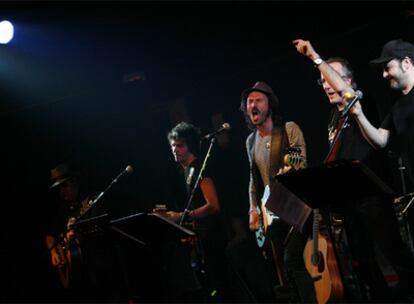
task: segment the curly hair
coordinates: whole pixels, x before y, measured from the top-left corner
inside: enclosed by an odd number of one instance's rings
[[[271,115],[272,121],[275,126],[282,126],[283,124],[283,120],[279,107],[279,101],[277,97],[258,90],[258,92],[261,92],[266,95],[268,99],[269,109],[270,109],[269,114]],[[242,98],[240,106],[240,110],[243,112],[245,120],[247,124],[247,127],[252,130],[256,128],[255,127],[251,120],[247,111],[247,96],[246,98]],[[252,92],[254,91],[253,89]]]
[[[200,133],[201,135],[200,129],[189,123],[185,122],[180,122],[168,133],[167,137],[170,143],[173,140],[181,139],[185,140],[190,152],[196,156],[199,156],[200,150]]]

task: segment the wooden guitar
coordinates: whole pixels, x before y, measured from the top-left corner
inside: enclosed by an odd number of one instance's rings
[[[62,287],[66,289],[70,287],[71,277],[73,269],[77,267],[76,261],[80,261],[82,256],[81,248],[77,240],[70,240],[66,239],[62,241],[56,247],[57,252],[62,262],[57,268],[58,274]]]
[[[82,262],[82,252],[79,239],[76,235],[75,232],[71,226],[75,224],[79,219],[82,216],[91,209],[95,201],[89,197],[88,197],[81,202],[81,208],[78,217],[73,217],[69,218],[67,223],[66,232],[61,233],[59,241],[56,247],[56,250],[62,262],[57,268],[58,274],[62,287],[66,289],[70,287],[70,283],[72,274],[75,268],[79,267]]]
[[[321,234],[319,226],[320,226],[321,216],[318,209],[313,210],[314,215],[313,224],[312,239],[309,239],[304,250],[304,260],[306,268],[313,280],[318,304],[324,304],[328,302],[342,299],[344,294],[344,289],[332,243],[328,236]]]

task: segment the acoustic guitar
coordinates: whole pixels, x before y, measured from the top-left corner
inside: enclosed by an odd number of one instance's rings
[[[59,279],[61,283],[62,287],[66,289],[70,287],[71,278],[73,271],[81,260],[82,256],[81,248],[79,243],[77,239],[70,240],[62,236],[61,240],[57,246],[56,245],[56,250],[59,255],[60,259],[63,262],[57,268]]]
[[[312,239],[309,239],[304,250],[304,260],[306,268],[313,280],[318,304],[324,304],[330,301],[334,301],[343,299],[344,293],[344,288],[334,251],[333,245],[329,237],[320,233],[320,226],[321,216],[318,209],[314,209],[313,212],[314,217],[313,220]]]
[[[59,279],[61,283],[62,287],[66,289],[70,287],[71,277],[76,268],[80,267],[82,263],[82,253],[80,241],[77,237],[72,227],[78,220],[92,208],[96,201],[90,197],[86,197],[81,203],[81,207],[78,216],[69,218],[66,227],[66,231],[61,233],[60,238],[56,246],[56,250],[62,262],[57,268]]]

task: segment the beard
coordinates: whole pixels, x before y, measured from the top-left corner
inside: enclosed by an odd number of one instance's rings
[[[391,89],[396,90],[400,90],[404,87],[394,78],[390,78],[392,79],[389,79],[389,85]]]

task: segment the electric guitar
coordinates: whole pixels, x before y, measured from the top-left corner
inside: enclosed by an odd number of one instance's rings
[[[329,301],[342,299],[344,294],[344,289],[334,251],[332,243],[328,236],[321,234],[319,226],[321,220],[321,216],[318,209],[313,210],[314,217],[313,221],[312,238],[306,244],[303,255],[306,268],[313,279],[318,304],[324,304]]]
[[[263,195],[260,201],[260,206],[256,206],[257,212],[259,216],[260,223],[260,227],[255,232],[257,245],[260,249],[264,246],[266,238],[266,232],[268,227],[275,221],[279,220],[279,217],[264,206],[270,194],[270,189],[269,185],[266,185]],[[298,148],[290,147],[287,154],[285,154],[283,159],[284,165],[289,166],[294,170],[303,169],[306,165],[306,160],[300,153],[300,149]]]
[[[268,227],[269,226],[273,223],[273,220],[278,220],[279,218],[270,211],[268,211],[264,205],[266,202],[270,194],[270,189],[268,185],[266,185],[261,201],[260,206],[256,206],[257,212],[259,216],[260,223],[260,227],[255,232],[257,244],[259,248],[263,247],[265,243],[266,237],[265,235]]]

